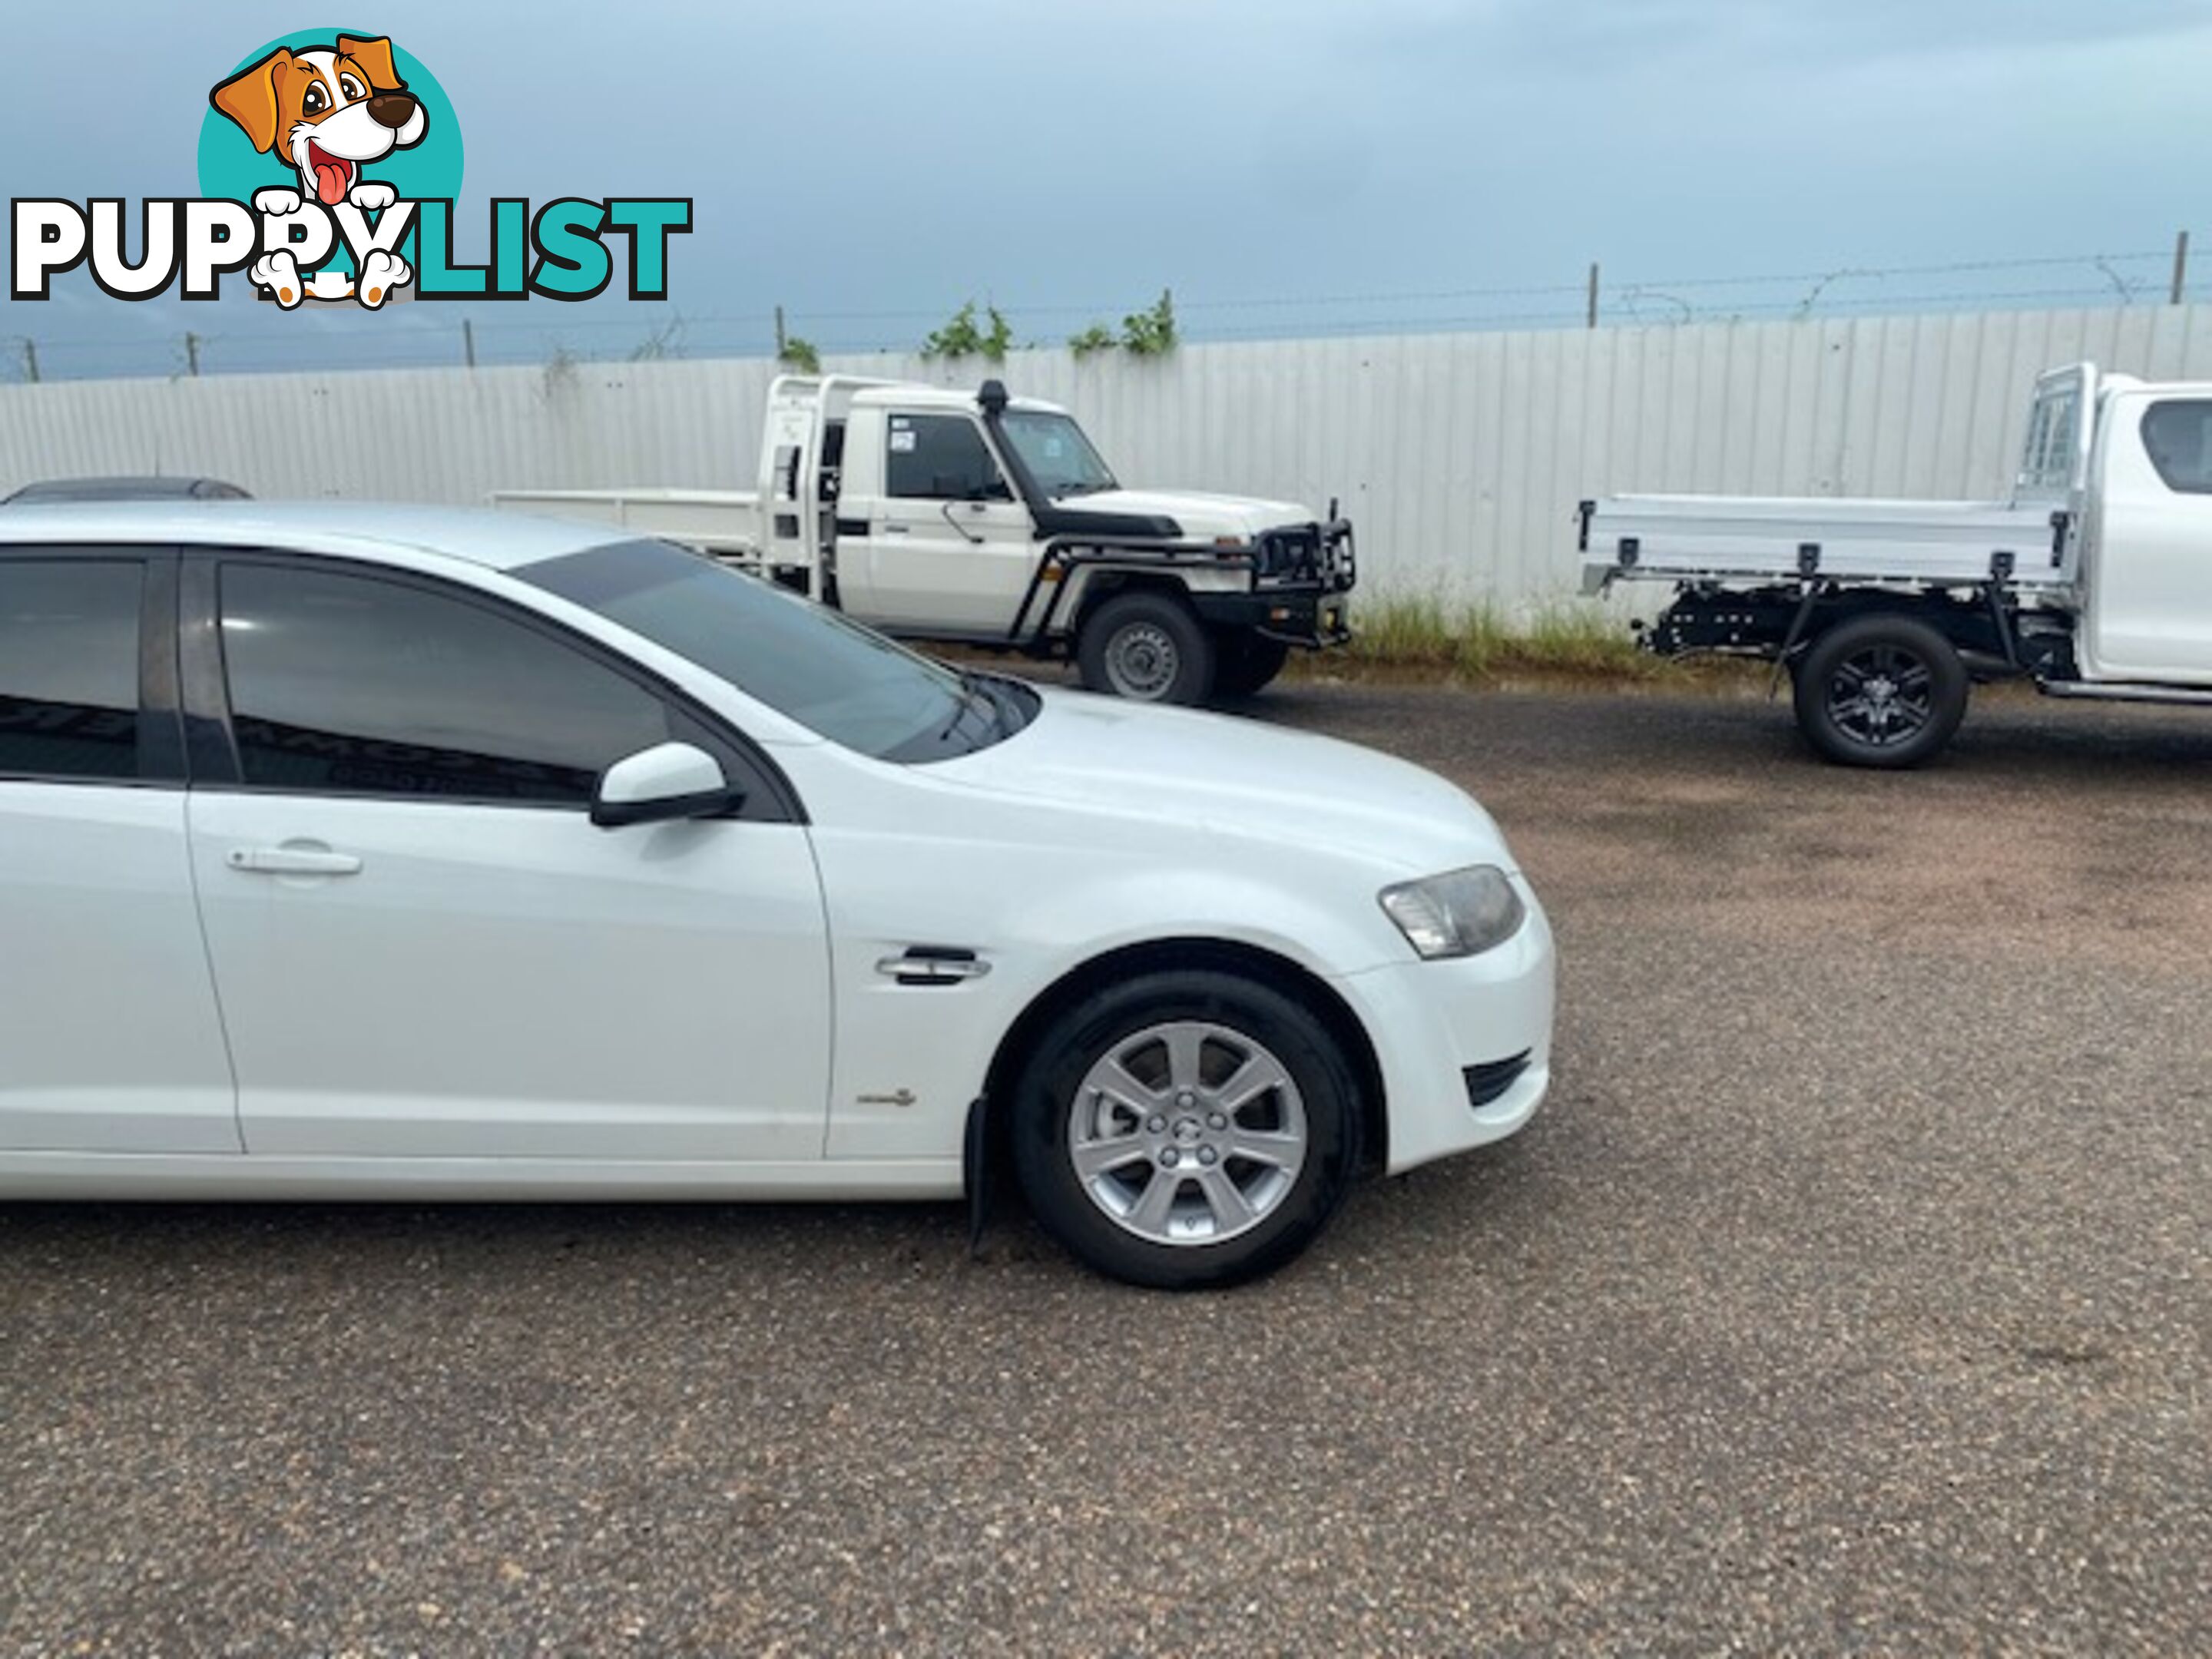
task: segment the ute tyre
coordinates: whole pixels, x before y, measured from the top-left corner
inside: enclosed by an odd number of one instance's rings
[[[1291,647],[1285,641],[1248,632],[1224,634],[1218,636],[1215,688],[1218,696],[1237,698],[1255,696],[1278,676],[1287,661]]]
[[[1936,629],[1908,617],[1872,614],[1840,623],[1820,635],[1794,669],[1794,701],[1799,726],[1812,745],[1828,759],[1845,765],[1899,769],[1922,764],[1941,751],[1954,736],[1966,710],[1970,688],[1968,672],[1954,647]]]
[[[1322,1230],[1346,1194],[1360,1157],[1360,1085],[1340,1047],[1306,1007],[1266,984],[1225,972],[1183,970],[1149,974],[1093,993],[1054,1019],[1032,1048],[1008,1100],[1016,1170],[1038,1222],[1081,1262],[1106,1275],[1145,1288],[1188,1290],[1226,1286],[1264,1275],[1296,1257]]]
[[[1078,664],[1083,684],[1089,690],[1144,702],[1191,705],[1203,702],[1212,690],[1217,662],[1213,640],[1182,599],[1159,592],[1139,592],[1120,594],[1102,603],[1084,623],[1078,643]]]

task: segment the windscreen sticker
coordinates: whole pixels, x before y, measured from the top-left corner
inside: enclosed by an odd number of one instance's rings
[[[896,453],[914,452],[916,447],[916,433],[910,428],[901,428],[895,425],[890,435],[890,452]]]

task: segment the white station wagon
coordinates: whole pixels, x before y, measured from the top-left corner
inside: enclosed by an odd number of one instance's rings
[[[1133,1283],[1184,1287],[1247,1279],[1287,1260],[1317,1234],[1361,1169],[1398,1170],[1512,1133],[1547,1089],[1554,959],[1546,921],[1491,818],[1462,791],[1413,766],[1325,738],[948,670],[815,605],[674,546],[547,520],[423,510],[213,502],[6,508],[0,519],[0,1199],[978,1199],[989,1170],[1011,1168],[1042,1224],[1086,1263]]]

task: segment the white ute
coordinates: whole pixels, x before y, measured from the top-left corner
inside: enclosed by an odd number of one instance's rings
[[[1813,746],[1835,762],[1873,767],[1913,766],[1942,750],[1964,717],[1971,680],[2023,676],[2051,696],[2212,705],[2212,383],[2149,383],[2081,363],[2039,379],[2012,496],[1996,502],[1622,495],[1582,505],[1584,591],[1600,593],[1620,581],[1666,581],[1677,594],[1644,638],[1660,653],[1729,653],[1773,659],[1793,674],[1796,718]]]
[[[979,392],[846,376],[781,376],[769,390],[756,491],[681,489],[507,489],[492,493],[495,507],[609,524],[696,546],[898,636],[959,641],[1045,656],[1074,656],[1088,688],[1138,700],[1189,704],[1255,693],[1279,672],[1291,647],[1324,648],[1349,640],[1347,593],[1356,580],[1351,525],[1291,503],[1218,495],[1124,489],[1068,411],[986,381]]]
[[[521,1199],[976,1198],[1003,1158],[1047,1228],[1100,1270],[1151,1285],[1216,1285],[1266,1272],[1315,1237],[1361,1169],[1401,1170],[1516,1132],[1548,1082],[1553,949],[1542,913],[1491,817],[1452,783],[1380,753],[1255,722],[1115,702],[932,663],[827,610],[672,544],[521,516],[340,504],[190,503],[8,507],[0,524],[0,1198]]]

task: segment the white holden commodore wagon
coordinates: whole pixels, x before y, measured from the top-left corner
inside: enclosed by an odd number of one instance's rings
[[[0,1199],[973,1199],[992,1169],[1011,1169],[1044,1226],[1088,1264],[1146,1285],[1222,1285],[1271,1269],[1314,1238],[1363,1168],[1395,1171],[1512,1133],[1547,1089],[1554,960],[1545,919],[1490,817],[1463,792],[1411,765],[1318,737],[952,672],[769,585],[669,544],[538,520],[433,511],[211,502],[9,508],[0,514]]]

